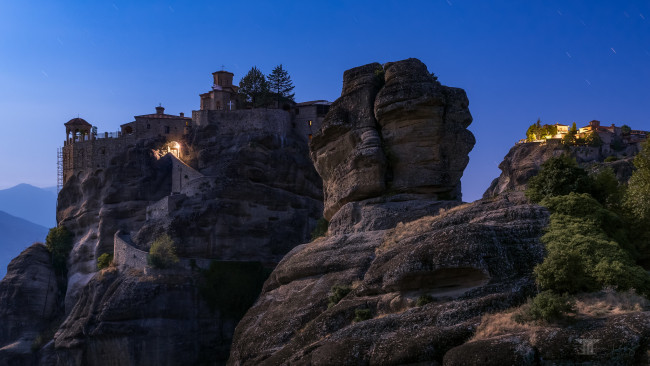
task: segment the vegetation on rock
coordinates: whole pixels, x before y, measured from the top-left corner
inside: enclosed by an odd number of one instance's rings
[[[372,317],[372,313],[370,309],[355,309],[355,315],[354,322],[359,322],[371,319]]]
[[[544,136],[552,136],[557,134],[557,127],[553,125],[546,124],[542,125],[540,119],[538,119],[537,122],[529,126],[526,133],[526,139],[529,141],[540,140],[544,138]]]
[[[156,268],[167,268],[180,261],[176,253],[174,242],[170,236],[166,234],[163,234],[154,241],[150,249],[148,258],[149,264]]]
[[[104,253],[98,257],[97,262],[97,269],[100,270],[106,268],[112,264],[113,259],[113,255],[114,254]]]
[[[522,307],[514,316],[514,320],[520,323],[529,321],[542,322],[548,322],[561,320],[565,318],[567,314],[575,312],[575,300],[566,294],[560,295],[552,291],[547,291],[540,292],[534,299],[529,299],[527,304]]]
[[[646,142],[643,147],[642,151],[634,158],[634,164],[637,170],[632,174],[622,200],[622,215],[629,224],[629,231],[636,233],[631,239],[632,245],[638,252],[640,262],[646,262],[650,261],[650,162],[650,145]]]
[[[334,306],[335,305],[348,294],[351,292],[351,288],[349,286],[339,285],[335,285],[331,287],[330,295],[328,298],[329,302],[328,303],[328,308],[330,308]]]
[[[433,298],[429,295],[425,295],[422,295],[417,299],[416,306],[420,307],[432,302],[433,302]]]
[[[321,217],[317,222],[315,227],[311,234],[311,237],[312,241],[320,237],[322,237],[326,235],[328,230],[329,224],[329,222],[323,217]]]
[[[67,266],[66,262],[73,245],[73,235],[63,226],[59,226],[50,229],[46,239],[46,248],[51,252],[53,266],[57,274],[61,275],[67,273]]]
[[[635,261],[640,258],[648,258],[647,235],[650,229],[646,229],[650,214],[647,203],[650,198],[650,156],[645,149],[635,160],[637,170],[630,181],[629,189],[619,185],[612,171],[605,169],[590,175],[567,156],[552,158],[543,163],[539,174],[530,180],[526,194],[531,200],[549,208],[551,215],[547,231],[541,239],[548,251],[545,260],[534,269],[537,284],[545,290],[529,303],[530,313],[523,318],[537,320],[558,320],[562,313],[570,312],[569,301],[562,294],[575,294],[581,292],[594,292],[606,287],[621,291],[633,289],[646,296],[650,291],[650,275]]]
[[[546,197],[566,195],[572,192],[584,193],[590,191],[588,174],[584,169],[580,168],[574,159],[567,155],[563,155],[558,157],[549,159],[542,164],[539,173],[529,180],[527,189],[525,193],[528,198],[534,202],[539,202]]]

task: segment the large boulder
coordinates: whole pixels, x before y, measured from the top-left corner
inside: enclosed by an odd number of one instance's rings
[[[325,201],[324,217],[329,220],[338,209],[348,202],[381,195],[386,189],[386,157],[383,151],[381,138],[374,112],[374,102],[383,82],[383,70],[380,64],[373,63],[344,71],[342,95],[332,104],[319,132],[314,135],[310,145],[311,157],[318,172],[323,180],[323,189]]]
[[[211,311],[199,294],[197,288],[197,277],[190,274],[156,273],[148,275],[132,270],[122,274],[114,268],[109,268],[94,276],[83,289],[73,309],[55,335],[54,348],[58,365],[190,365],[223,363],[228,353],[230,341],[236,322],[232,317],[226,317],[218,311]]]
[[[384,195],[405,194],[416,195],[420,198],[460,199],[460,177],[469,160],[468,155],[475,143],[474,137],[467,129],[472,120],[468,107],[469,102],[463,90],[442,86],[431,74],[423,63],[414,58],[382,65],[374,63],[347,70],[344,74],[342,95],[332,105],[318,133],[313,136],[310,146],[312,160],[323,181],[325,203],[324,216],[329,221],[338,210],[347,203]]]
[[[295,248],[289,253],[272,273],[256,303],[237,326],[229,361],[230,365],[333,364],[440,364],[447,351],[466,342],[473,335],[482,313],[502,310],[521,303],[536,290],[531,269],[542,260],[544,251],[539,239],[548,221],[548,210],[529,204],[520,193],[446,209],[437,201],[428,199],[429,213],[420,218],[411,217],[390,229],[359,230],[353,226],[333,228],[338,233]],[[411,202],[372,202],[374,222],[385,223]],[[334,286],[349,287],[350,293],[337,303],[328,304]],[[361,217],[359,223],[369,221]]]
[[[391,189],[399,193],[407,192],[442,195],[446,194],[448,198],[456,198],[461,191],[457,188],[464,170],[469,161],[468,155],[475,143],[474,136],[467,128],[473,120],[468,108],[469,102],[465,93],[462,89],[443,86],[432,77],[424,64],[415,58],[385,64],[385,84],[375,98],[375,115],[380,126],[385,151],[389,152],[389,165],[392,174]]]
[[[52,323],[60,314],[61,295],[58,284],[56,275],[52,266],[50,254],[43,244],[36,243],[26,249],[17,257],[10,262],[6,276],[0,283],[0,365],[13,365],[30,364],[33,360],[33,346],[40,346],[41,339],[45,337],[42,333],[48,330]]]

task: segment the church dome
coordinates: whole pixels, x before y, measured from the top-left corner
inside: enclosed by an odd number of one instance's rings
[[[92,125],[85,120],[77,117],[78,118],[74,118],[65,123],[66,126],[90,126]]]

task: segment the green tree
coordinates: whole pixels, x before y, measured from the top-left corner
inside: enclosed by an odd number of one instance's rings
[[[650,145],[646,142],[641,150],[634,160],[634,164],[636,168],[628,182],[628,186],[623,199],[623,211],[626,218],[630,225],[630,231],[635,234],[632,239],[633,245],[639,253],[639,262],[643,264],[647,267],[650,266],[650,163]]]
[[[253,68],[241,79],[238,92],[244,102],[254,108],[268,106],[270,91],[268,83],[263,73],[254,65]]]
[[[277,102],[277,107],[280,108],[282,103],[289,101],[293,102],[294,100],[295,94],[292,92],[294,88],[293,84],[288,72],[283,68],[282,63],[274,68],[272,72],[268,76],[268,81],[270,89],[274,95]]]
[[[562,156],[550,158],[542,164],[539,173],[528,181],[526,196],[534,202],[538,202],[547,197],[552,196],[565,195],[571,192],[580,192],[578,193],[590,192],[591,188],[591,182],[585,170],[579,167],[575,160],[567,155],[560,155]]]
[[[595,199],[606,207],[615,211],[619,211],[622,203],[624,190],[613,171],[610,167],[606,167],[592,174],[591,173],[592,185],[591,194]]]
[[[73,235],[63,226],[59,226],[50,229],[46,238],[46,248],[51,252],[53,266],[58,275],[67,273],[67,258],[73,246]]]
[[[599,147],[602,145],[602,141],[599,134],[595,131],[593,131],[585,137],[585,144],[591,147]]]
[[[168,234],[163,234],[154,241],[149,252],[148,260],[151,265],[156,268],[166,268],[171,266],[179,261],[179,259],[176,253],[174,242]]]
[[[631,132],[631,128],[627,125],[623,125],[621,128],[621,133],[624,135],[629,135]]]
[[[108,267],[112,264],[113,260],[113,255],[108,253],[104,253],[98,257],[97,262],[97,269],[100,270]]]
[[[588,194],[569,193],[569,195],[549,197],[540,202],[552,212],[546,234],[541,238],[547,249],[547,258],[534,269],[536,280],[540,287],[559,293],[575,293],[583,291],[594,291],[609,285],[619,290],[635,289],[642,293],[647,293],[650,288],[650,276],[640,267],[635,264],[632,254],[622,246],[620,238],[625,238],[622,220],[617,215],[606,209]]]

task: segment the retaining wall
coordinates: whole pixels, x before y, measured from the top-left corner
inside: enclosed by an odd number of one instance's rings
[[[136,269],[151,270],[147,260],[149,253],[136,248],[131,244],[128,236],[119,231],[114,236],[114,256],[113,263],[121,270],[132,268]],[[213,260],[204,258],[179,258],[179,262],[165,271],[176,272],[180,270],[190,271],[193,269],[192,262],[194,262],[195,266],[202,269],[208,269]]]

